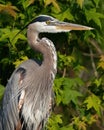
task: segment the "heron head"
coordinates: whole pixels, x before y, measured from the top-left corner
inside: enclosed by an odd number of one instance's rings
[[[37,33],[46,32],[53,33],[64,32],[68,32],[72,30],[90,30],[94,28],[89,27],[76,24],[69,23],[67,22],[63,22],[56,19],[50,16],[46,15],[41,15],[37,17],[28,25],[32,28],[30,29],[33,29],[35,31],[39,32]]]

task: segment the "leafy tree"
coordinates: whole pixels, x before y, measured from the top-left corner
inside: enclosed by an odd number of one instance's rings
[[[72,31],[71,33],[53,34],[42,34],[50,38],[55,44],[57,50],[58,58],[58,72],[55,80],[53,89],[55,93],[55,107],[51,117],[50,118],[47,125],[47,129],[50,130],[100,130],[104,129],[104,93],[104,43],[103,33],[104,27],[104,7],[103,9],[104,2],[101,0],[48,0],[15,0],[17,1],[9,0],[1,0],[0,3],[0,98],[1,100],[4,91],[4,87],[2,87],[6,85],[8,79],[13,71],[15,67],[25,60],[29,58],[35,58],[33,57],[42,58],[39,54],[33,52],[27,43],[26,30],[23,31],[15,37],[16,34],[30,21],[35,17],[40,14],[46,14],[51,15],[62,21],[66,21],[80,24],[93,27],[95,30],[87,31]]]

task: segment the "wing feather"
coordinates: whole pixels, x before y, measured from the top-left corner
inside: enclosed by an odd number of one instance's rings
[[[2,122],[2,126],[4,130],[13,130],[15,129],[17,124],[18,124],[19,119],[19,115],[18,106],[23,89],[24,91],[25,86],[24,85],[23,86],[25,77],[27,74],[28,68],[31,64],[33,70],[34,67],[34,71],[36,70],[39,65],[32,60],[29,60],[27,61],[22,64],[14,71],[12,75],[8,81],[4,95],[3,99],[2,116],[3,117]]]

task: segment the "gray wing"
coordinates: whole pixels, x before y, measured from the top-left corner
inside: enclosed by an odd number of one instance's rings
[[[21,94],[25,88],[26,86],[23,85],[24,83],[25,78],[29,71],[30,71],[29,68],[35,72],[35,70],[40,66],[32,60],[29,60],[25,62],[18,67],[13,73],[11,77],[8,81],[8,83],[6,87],[6,90],[4,94],[3,102],[2,111],[2,115],[3,119],[2,120],[2,124],[3,130],[12,130],[17,129],[15,128],[19,126],[17,126],[20,118],[19,115],[20,117],[20,111],[22,110],[19,110],[19,103],[21,95]],[[31,74],[30,75],[31,77]]]
[[[0,109],[0,130],[3,130],[2,125],[2,111]]]
[[[53,82],[52,82],[49,71],[48,73],[46,70],[45,72],[46,68],[42,67],[38,64],[37,64],[32,60],[28,60],[22,64],[15,70],[10,79],[8,82],[4,96],[3,103],[3,130],[13,130],[19,127],[20,127],[20,130],[24,128],[26,129],[24,130],[35,130],[39,129],[40,130],[42,126],[42,122],[44,125],[44,123],[47,118],[49,111],[49,106],[51,98],[52,87],[51,87]],[[22,124],[19,123],[21,122]]]

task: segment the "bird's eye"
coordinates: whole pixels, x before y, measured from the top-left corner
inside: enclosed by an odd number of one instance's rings
[[[50,23],[49,19],[47,22],[46,20],[46,24],[49,25]]]

